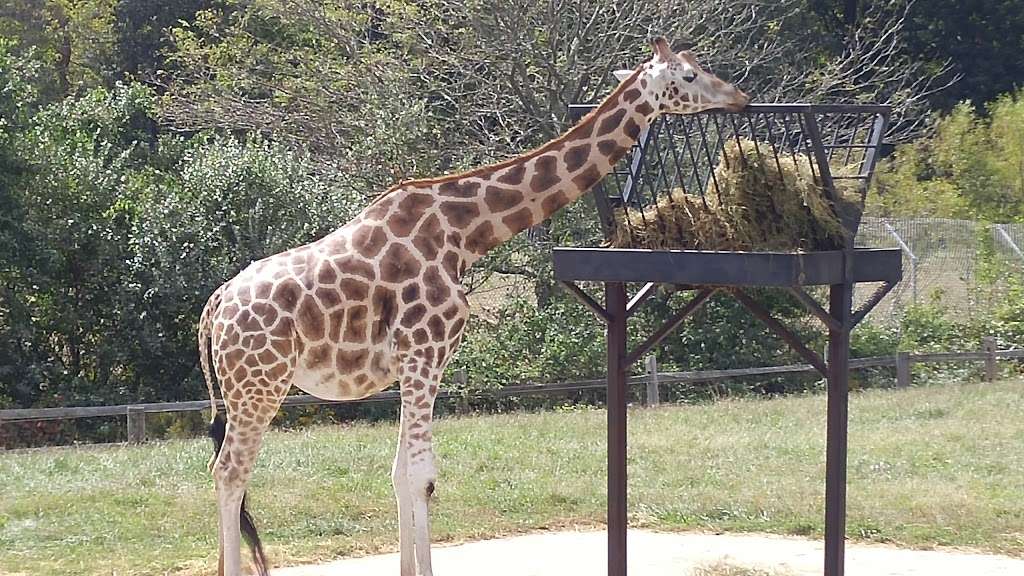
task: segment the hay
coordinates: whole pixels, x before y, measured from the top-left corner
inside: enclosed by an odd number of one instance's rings
[[[816,181],[809,157],[801,154],[771,155],[769,144],[743,139],[729,141],[723,148],[721,159],[708,183],[703,198],[677,189],[662,192],[656,202],[642,209],[616,210],[616,227],[609,243],[612,247],[629,248],[722,250],[731,251],[799,251],[832,250],[843,247],[847,234],[832,204],[824,195],[822,186]],[[860,199],[857,180],[838,179],[835,183],[842,211],[859,211]],[[833,174],[841,175],[848,170],[833,167]]]

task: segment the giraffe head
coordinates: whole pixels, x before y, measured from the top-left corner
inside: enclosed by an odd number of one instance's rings
[[[688,114],[710,109],[724,109],[730,111],[741,111],[749,101],[749,97],[742,91],[701,68],[690,51],[674,52],[663,37],[656,37],[651,42],[654,54],[651,60],[640,66],[637,81],[642,93],[651,105],[655,114],[662,113]],[[617,73],[620,79],[625,79]],[[628,75],[633,76],[632,70]]]

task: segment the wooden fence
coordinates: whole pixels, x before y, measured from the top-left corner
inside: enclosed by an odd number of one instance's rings
[[[0,423],[23,421],[56,420],[96,417],[124,416],[127,420],[128,442],[133,443],[145,442],[145,416],[151,413],[199,411],[210,408],[209,400],[106,406],[0,410]],[[896,367],[896,387],[908,387],[911,382],[911,364],[984,361],[984,379],[989,382],[997,377],[997,359],[1024,359],[1024,350],[997,350],[994,337],[984,337],[980,351],[913,354],[902,352],[889,356],[878,356],[850,360],[850,370],[878,367]],[[681,383],[712,382],[731,378],[816,372],[810,364],[735,369],[677,372],[659,372],[655,356],[649,356],[646,361],[646,374],[630,377],[628,385],[645,385],[645,406],[657,406],[660,402],[660,386],[664,384]],[[554,383],[542,383],[514,385],[467,395],[443,391],[438,394],[438,399],[455,399],[463,405],[471,398],[483,398],[494,399],[503,397],[561,393],[604,388],[606,384],[605,378]],[[283,406],[293,406],[347,403],[392,402],[399,400],[399,391],[390,389],[359,400],[331,401],[308,395],[292,395],[285,398]],[[453,376],[456,382],[465,384],[465,374],[457,373]]]

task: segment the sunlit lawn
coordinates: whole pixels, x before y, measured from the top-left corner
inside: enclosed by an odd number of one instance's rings
[[[868,391],[852,396],[849,465],[849,534],[852,538],[893,542],[909,546],[956,545],[1022,556],[1024,547],[1024,382],[1018,380],[987,384],[951,385],[896,391]],[[216,545],[213,488],[205,467],[211,449],[205,440],[160,442],[144,446],[54,449],[0,454],[0,572],[19,574],[214,574]],[[727,400],[708,405],[630,411],[630,515],[632,525],[671,530],[754,531],[818,536],[822,533],[824,400],[821,395],[770,400]],[[466,540],[561,526],[601,526],[605,503],[605,414],[600,409],[446,419],[437,422],[435,435],[441,473],[434,516],[435,541]],[[275,566],[395,549],[397,537],[389,473],[395,434],[394,424],[323,427],[268,435],[250,493],[251,505]]]

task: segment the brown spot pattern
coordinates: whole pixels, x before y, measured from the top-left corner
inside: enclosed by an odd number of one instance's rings
[[[449,298],[450,294],[450,289],[436,266],[430,266],[423,275],[423,281],[426,288],[425,293],[425,297],[428,303],[432,306],[439,306]]]
[[[446,202],[441,203],[439,209],[453,227],[462,228],[469,224],[480,215],[480,210],[476,203],[468,202]]]
[[[338,349],[336,356],[336,365],[339,372],[345,374],[349,374],[357,371],[364,367],[368,356],[368,352],[364,347],[356,350],[350,350]]]
[[[397,211],[392,215],[388,221],[388,225],[393,234],[398,237],[404,237],[408,236],[423,217],[425,210],[434,204],[434,197],[428,194],[420,193],[415,193],[409,195],[399,202]]]
[[[383,228],[378,226],[360,225],[354,232],[352,236],[353,247],[363,256],[369,258],[374,258],[380,251],[386,242],[387,238]]]
[[[568,204],[569,200],[566,194],[562,191],[558,191],[558,192],[547,197],[542,202],[542,208],[545,214],[552,214],[560,208]]]
[[[508,185],[516,185],[522,183],[526,169],[525,164],[516,164],[505,169],[501,175],[497,177],[497,182]]]
[[[347,342],[363,342],[366,340],[367,312],[367,308],[364,304],[348,308],[346,315],[345,327],[343,335],[343,340]]]
[[[396,296],[394,291],[382,286],[377,286],[374,290],[372,300],[372,306],[376,318],[373,323],[371,339],[374,344],[383,341],[388,331],[393,324],[397,313]]]
[[[417,299],[419,296],[420,291],[418,283],[413,282],[405,286],[402,291],[401,296],[403,303],[409,303]]]
[[[622,100],[627,103],[630,103],[634,101],[639,98],[641,94],[640,90],[634,88],[625,91],[622,95]]]
[[[419,273],[421,267],[420,263],[406,247],[399,243],[392,243],[387,249],[380,261],[381,279],[386,282],[396,283],[400,283],[413,278]]]
[[[523,201],[523,194],[518,190],[510,188],[505,188],[497,186],[488,186],[485,190],[484,200],[489,210],[494,213],[504,212],[514,207]]]
[[[413,245],[424,257],[428,261],[435,260],[439,251],[443,246],[444,242],[444,232],[441,226],[439,218],[436,215],[432,214],[424,220],[413,239]]]
[[[465,244],[465,248],[471,252],[479,254],[483,254],[498,243],[498,241],[494,234],[493,226],[490,222],[486,221],[479,225],[466,237]]]
[[[274,303],[284,312],[292,312],[295,308],[302,293],[302,287],[293,279],[287,278],[275,287],[271,297]],[[227,312],[227,307],[224,311]]]
[[[321,340],[324,336],[324,314],[311,296],[306,296],[302,300],[296,313],[296,317],[299,329],[303,336],[309,340]]]
[[[427,310],[423,304],[417,303],[406,310],[401,319],[401,325],[410,329],[416,326],[422,319],[425,315]]]
[[[457,198],[473,198],[477,196],[480,183],[473,181],[465,181],[454,180],[441,183],[438,187],[438,193],[442,196]]]
[[[651,114],[654,110],[652,106],[647,102],[645,101],[636,107],[636,111],[643,116],[647,116]]]
[[[587,190],[595,184],[601,179],[602,175],[600,171],[594,166],[589,167],[589,168],[573,178],[574,184],[581,190]]]
[[[601,121],[597,132],[597,136],[601,136],[611,132],[618,128],[624,117],[627,110],[620,108],[610,115]]]
[[[632,119],[628,119],[624,126],[624,131],[631,139],[636,140],[639,136],[640,132],[640,128],[638,124]]]
[[[533,218],[532,211],[528,208],[523,208],[503,218],[502,217],[502,222],[514,233],[524,230],[532,224]]]
[[[565,164],[567,171],[572,172],[583,166],[583,165],[589,157],[591,146],[588,144],[581,144],[568,149],[564,156]]]
[[[376,277],[376,273],[373,267],[370,263],[351,255],[346,255],[335,259],[334,262],[338,269],[343,273],[360,276],[369,280],[374,280]]]
[[[531,189],[535,192],[541,192],[558,183],[557,170],[557,158],[553,155],[545,155],[537,158],[534,165],[535,172],[530,182]]]

